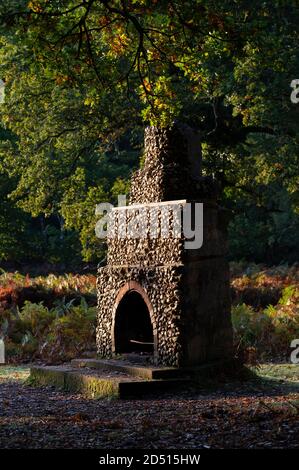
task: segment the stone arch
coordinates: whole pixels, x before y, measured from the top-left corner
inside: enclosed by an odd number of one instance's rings
[[[154,345],[153,350],[155,363],[158,359],[158,346],[157,331],[157,327],[154,314],[152,305],[147,293],[143,287],[139,283],[135,281],[128,281],[121,287],[116,297],[113,308],[112,315],[111,337],[112,341],[112,352],[114,355],[116,351],[115,338],[115,333],[116,319],[118,308],[121,302],[128,293],[133,292],[138,293],[141,297],[147,308],[153,330],[153,341]]]

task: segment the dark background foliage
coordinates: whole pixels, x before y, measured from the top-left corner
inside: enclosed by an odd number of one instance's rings
[[[219,179],[223,190],[221,203],[231,211],[230,235],[230,257],[269,264],[298,261],[299,248],[298,189],[298,106],[290,101],[290,84],[299,71],[298,38],[298,9],[295,2],[206,0],[181,1],[55,0],[2,0],[0,7],[0,75],[5,82],[6,98],[0,109],[0,259],[2,264],[49,263],[72,270],[86,262],[92,267],[105,256],[105,245],[94,236],[95,204],[105,201],[116,202],[117,194],[127,194],[130,175],[142,159],[143,127],[149,124],[166,126],[179,119],[198,129],[202,137],[203,172]]]

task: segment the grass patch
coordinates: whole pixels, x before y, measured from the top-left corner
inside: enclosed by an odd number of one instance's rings
[[[257,372],[259,376],[264,377],[268,377],[285,381],[299,383],[299,364],[286,364],[288,363],[278,364],[269,363],[267,364],[262,364]]]
[[[21,366],[12,366],[6,365],[0,367],[0,382],[3,381],[26,381],[29,376],[30,372],[30,368],[27,366],[19,365]]]

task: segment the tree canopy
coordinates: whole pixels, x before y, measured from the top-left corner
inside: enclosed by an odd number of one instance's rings
[[[262,258],[267,248],[274,253],[278,246],[287,246],[287,252],[294,250],[299,241],[292,234],[298,225],[298,145],[299,107],[290,101],[291,81],[297,76],[299,68],[298,41],[299,10],[296,2],[271,1],[195,0],[183,1],[145,0],[2,0],[0,8],[0,75],[6,83],[6,102],[1,107],[2,124],[11,137],[2,139],[0,150],[0,172],[13,181],[8,192],[17,206],[35,216],[59,214],[65,225],[78,231],[88,259],[97,248],[90,246],[94,220],[94,205],[127,188],[126,181],[131,170],[137,164],[142,142],[142,127],[147,124],[166,126],[177,120],[186,122],[201,131],[204,171],[217,177],[222,182],[225,203],[234,210],[235,216],[231,228],[240,235],[231,242],[237,256],[255,256],[259,244]],[[257,242],[246,245],[250,237]]]

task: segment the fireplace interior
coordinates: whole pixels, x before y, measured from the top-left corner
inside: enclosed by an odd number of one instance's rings
[[[114,335],[115,337],[115,354],[130,353],[153,353],[154,348],[153,329],[151,322],[150,315],[146,304],[139,293],[132,290],[127,293],[122,299],[118,305],[115,317]]]

